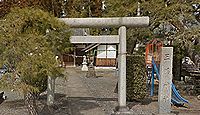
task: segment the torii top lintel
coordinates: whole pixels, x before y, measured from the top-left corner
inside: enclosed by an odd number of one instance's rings
[[[58,19],[63,21],[71,27],[78,28],[86,28],[93,27],[97,28],[106,27],[115,27],[117,28],[122,26],[131,27],[144,27],[149,25],[149,17],[143,16],[145,17],[120,17],[104,18],[60,18]]]

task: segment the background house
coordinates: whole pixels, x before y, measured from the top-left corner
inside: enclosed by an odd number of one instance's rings
[[[73,51],[70,52],[66,54],[63,54],[63,66],[81,66],[83,61],[83,57],[84,55],[87,56],[87,60],[88,64],[92,62],[94,66],[98,68],[99,67],[113,67],[115,68],[117,64],[117,44],[109,44],[91,43],[77,43],[72,45],[74,45]],[[87,36],[89,32],[88,33],[88,29],[82,29],[78,28],[80,29],[74,29],[74,36]]]
[[[86,55],[88,60],[88,63],[93,62],[93,65],[97,67],[116,67],[117,63],[117,45],[115,44],[74,44],[74,51],[67,53],[69,54],[64,54],[63,57],[64,66],[81,66],[83,61],[83,56]]]

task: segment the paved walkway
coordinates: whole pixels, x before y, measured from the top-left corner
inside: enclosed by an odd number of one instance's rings
[[[56,81],[56,92],[58,93],[65,94],[67,98],[68,106],[68,114],[71,115],[110,115],[113,111],[113,110],[117,105],[117,94],[114,93],[114,91],[117,80],[114,74],[116,73],[112,72],[106,72],[104,71],[101,75],[101,71],[97,72],[97,78],[89,78],[85,77],[87,72],[83,72],[78,69],[71,68],[67,68],[68,78],[67,77],[67,82],[63,83],[62,82],[64,81],[61,79]],[[58,85],[60,84],[65,84],[67,85]]]

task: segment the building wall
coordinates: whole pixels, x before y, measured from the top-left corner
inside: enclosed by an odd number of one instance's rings
[[[116,57],[117,59],[117,46],[115,45],[100,45],[96,48],[95,59],[94,65],[98,67],[116,67],[117,62]],[[76,55],[75,58],[75,64],[79,66],[81,66],[82,65],[83,57],[81,56],[86,55],[84,51],[80,51],[85,48],[85,45],[76,45],[75,52],[75,54],[73,51],[68,53],[69,54],[64,54],[63,57],[64,66],[73,66],[74,64],[74,54]]]
[[[99,45],[97,48],[96,64],[96,66],[100,66],[104,67],[108,66],[110,67],[114,67],[116,66],[117,50],[116,51],[117,47],[116,45]]]

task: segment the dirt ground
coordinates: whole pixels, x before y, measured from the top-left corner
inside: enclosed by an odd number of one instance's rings
[[[66,68],[68,75],[67,79],[61,78],[57,78],[56,81],[55,105],[51,107],[46,107],[46,93],[42,94],[37,102],[38,106],[38,110],[40,115],[110,115],[113,111],[117,105],[117,95],[114,91],[117,82],[116,71],[112,70],[108,71],[102,70],[96,72],[97,77],[93,77],[89,78],[86,77],[86,72],[82,72],[78,66],[77,68]],[[13,92],[6,90],[6,94],[9,98],[0,104],[0,115],[29,115],[23,101],[23,95],[14,91]],[[158,110],[157,95],[153,97],[148,97],[141,102],[127,102],[128,107],[136,114],[146,114],[144,115],[157,114]],[[172,112],[178,115],[200,115],[200,101],[194,96],[182,96],[189,100],[190,104],[185,107],[178,107],[172,106]]]

